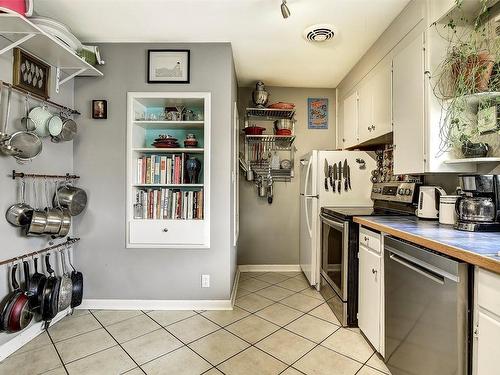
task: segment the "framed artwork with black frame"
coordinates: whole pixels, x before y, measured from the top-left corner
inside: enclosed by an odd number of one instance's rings
[[[190,83],[190,50],[178,49],[153,49],[148,51],[148,62],[147,83]]]
[[[15,48],[13,52],[14,59],[13,60],[13,86],[25,90],[45,99],[49,99],[50,66],[37,58],[18,48]]]
[[[100,99],[98,100],[92,100],[92,118],[95,119],[107,119],[107,100],[104,100]]]

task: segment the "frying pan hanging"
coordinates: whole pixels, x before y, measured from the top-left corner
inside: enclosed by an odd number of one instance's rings
[[[30,306],[33,311],[39,313],[40,311],[41,300],[42,300],[45,283],[47,278],[44,274],[38,272],[38,258],[34,258],[34,272],[29,281],[28,294],[30,301]]]
[[[49,274],[45,283],[42,297],[41,306],[40,311],[41,309],[42,320],[46,321],[45,322],[44,327],[46,330],[49,327],[51,320],[55,317],[58,312],[58,306],[60,283],[61,282],[60,278],[55,275],[55,273],[50,264],[50,254],[46,254],[45,259],[46,269]]]
[[[70,266],[73,270],[71,273],[72,284],[73,286],[72,292],[71,307],[73,308],[78,306],[82,303],[83,293],[83,274],[75,269],[71,261],[69,254],[68,253],[68,258]]]

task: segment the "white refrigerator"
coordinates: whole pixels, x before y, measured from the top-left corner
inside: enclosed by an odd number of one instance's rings
[[[314,150],[301,157],[300,164],[300,266],[311,285],[319,290],[321,253],[320,234],[321,227],[319,218],[321,207],[325,206],[336,207],[371,207],[373,203],[370,197],[372,186],[370,178],[372,170],[376,169],[376,162],[368,153],[361,151],[328,151]],[[346,159],[350,169],[351,188],[346,191],[344,177],[340,181],[341,193],[338,192],[338,180],[335,184],[336,188],[334,193],[328,177],[328,191],[325,187],[325,159],[327,164],[331,166],[336,165],[338,174],[339,162],[343,168]]]

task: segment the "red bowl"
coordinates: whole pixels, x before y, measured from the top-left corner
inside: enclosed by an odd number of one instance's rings
[[[264,133],[265,128],[256,126],[251,126],[243,129],[246,135],[262,135],[263,131]]]
[[[275,132],[276,135],[283,135],[290,136],[292,133],[293,132],[289,129],[277,129]]]

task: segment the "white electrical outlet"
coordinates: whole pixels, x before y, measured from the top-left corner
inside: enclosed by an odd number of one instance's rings
[[[210,275],[201,275],[201,287],[204,288],[209,288],[210,286]]]

